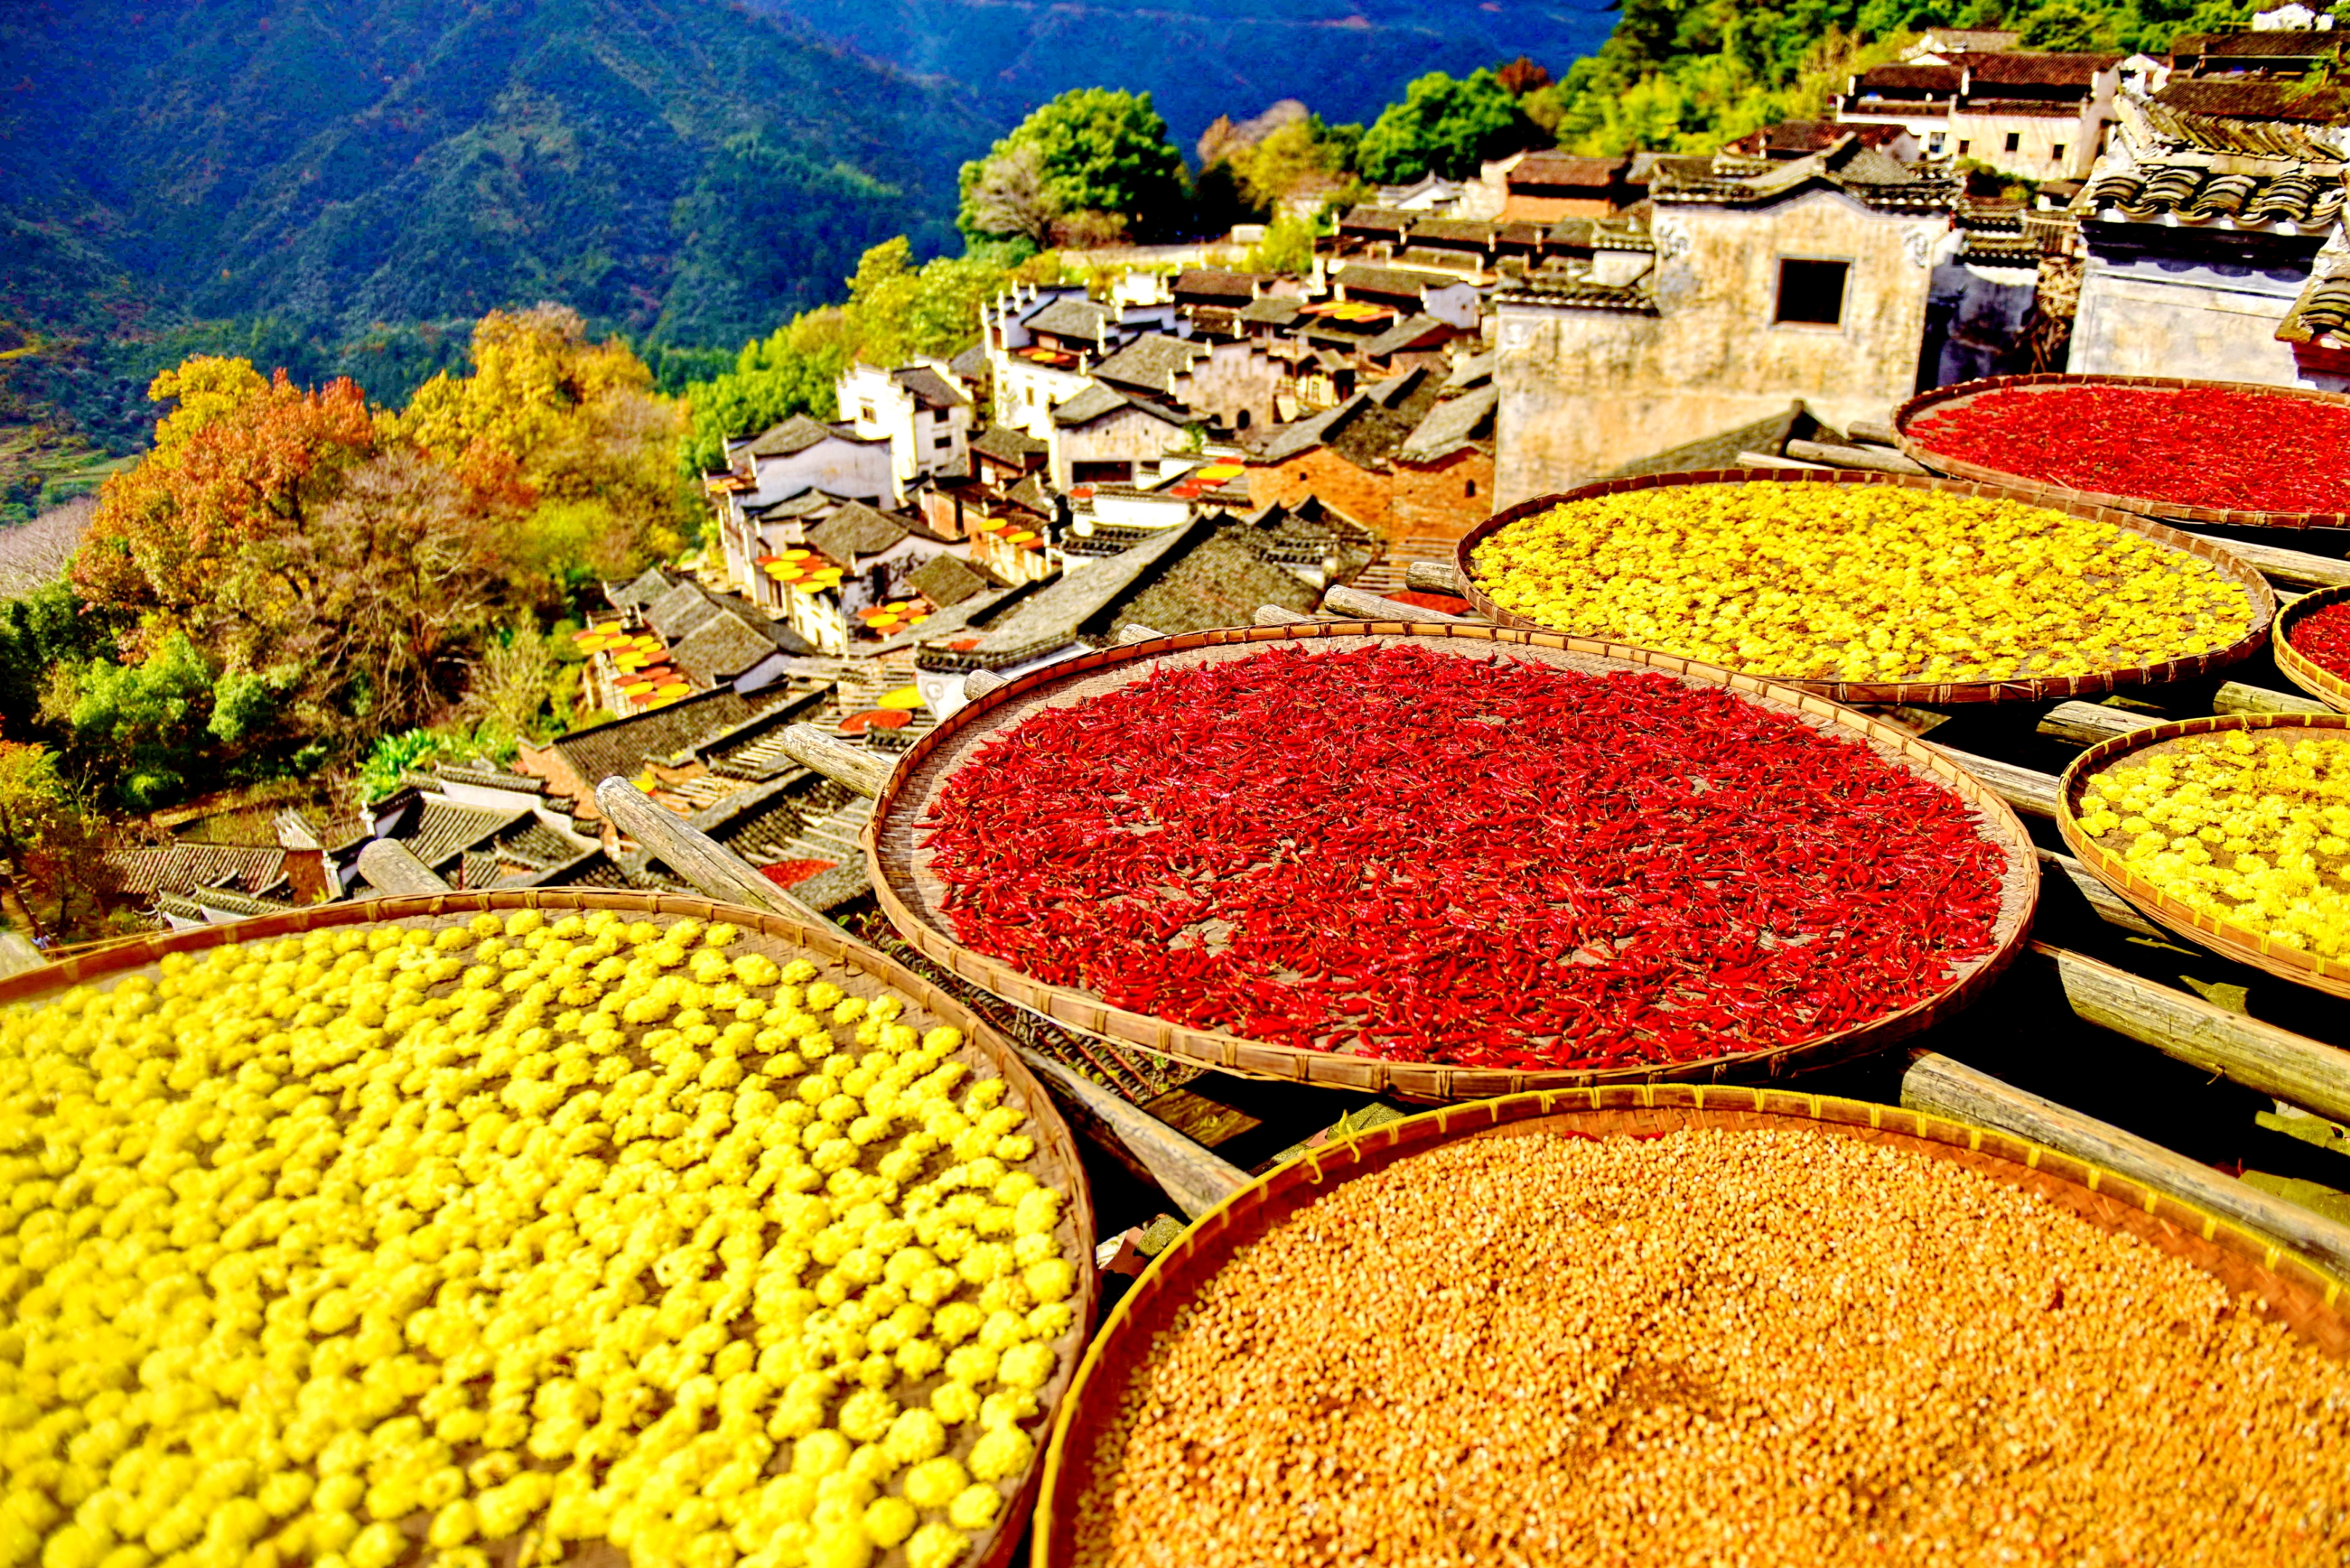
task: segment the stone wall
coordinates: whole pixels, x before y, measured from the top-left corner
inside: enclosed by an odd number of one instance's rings
[[[1131,407],[1107,413],[1080,428],[1053,427],[1049,441],[1049,478],[1055,490],[1068,490],[1077,465],[1089,462],[1125,462],[1154,466],[1170,447],[1183,442],[1183,431],[1156,416]]]
[[[1361,469],[1334,450],[1318,446],[1275,465],[1251,465],[1248,475],[1250,505],[1259,510],[1271,505],[1294,506],[1314,496],[1361,524],[1388,535],[1391,480],[1388,473]]]
[[[1856,418],[1884,418],[1916,388],[1935,246],[1950,227],[1947,215],[1881,213],[1838,192],[1817,188],[1762,208],[1660,205],[1656,219],[1655,314],[1559,306],[1520,294],[1499,305],[1497,506],[1587,482],[1636,459],[1779,413],[1799,397],[1839,429]],[[1782,258],[1841,260],[1849,264],[1840,324],[1834,327],[1774,323]]]
[[[2161,265],[2141,261],[2116,265],[2093,254],[2083,276],[2066,369],[2074,373],[2164,376],[2345,390],[2345,378],[2303,369],[2291,345],[2274,336],[2305,282],[2306,269],[2260,269],[2224,264],[2192,265],[2175,259]]]
[[[1413,536],[1460,539],[1492,514],[1494,483],[1494,458],[1490,452],[1468,446],[1430,464],[1398,463],[1390,487],[1388,529],[1390,541]]]

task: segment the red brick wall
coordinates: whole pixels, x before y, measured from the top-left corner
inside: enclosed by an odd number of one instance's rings
[[[1293,506],[1312,495],[1362,524],[1389,535],[1389,475],[1364,471],[1327,447],[1317,447],[1278,464],[1250,467],[1248,477],[1251,505],[1260,509],[1272,504]]]
[[[1465,448],[1427,467],[1399,463],[1394,473],[1388,527],[1390,537],[1430,536],[1460,539],[1492,514],[1494,466],[1492,455],[1473,448]]]
[[[593,790],[552,744],[541,750],[523,742],[518,747],[515,766],[519,773],[546,780],[552,794],[567,799],[574,815],[601,819],[595,806]]]

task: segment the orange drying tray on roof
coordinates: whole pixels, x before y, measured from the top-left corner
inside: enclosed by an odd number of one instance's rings
[[[847,735],[860,734],[868,730],[894,730],[905,727],[910,721],[910,714],[903,711],[876,708],[852,713],[842,719],[837,727],[840,733]]]

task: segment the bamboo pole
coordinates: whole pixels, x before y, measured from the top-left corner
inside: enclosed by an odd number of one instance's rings
[[[2314,588],[2350,584],[2350,562],[2289,549],[2206,535],[2206,541],[2240,557],[2275,582],[2293,587]]]
[[[2054,776],[1946,746],[1935,745],[1937,751],[1971,774],[2021,813],[2052,818],[2056,813],[2059,780]]]
[[[650,800],[629,781],[616,776],[604,779],[594,791],[598,806],[617,829],[660,859],[685,881],[712,898],[764,910],[847,933],[830,920],[760,874],[743,858],[683,819]]]
[[[392,839],[376,838],[363,847],[357,861],[359,873],[375,893],[384,896],[422,895],[451,890],[451,884],[430,868],[405,846]]]
[[[1253,624],[1263,627],[1313,622],[1321,618],[1278,605],[1265,604],[1258,607],[1253,614]]]
[[[2285,693],[2237,682],[2228,682],[2220,688],[2214,698],[2213,711],[2218,714],[2253,713],[2302,713],[2326,714],[2335,711],[2319,700],[2298,693]]]
[[[970,671],[962,681],[962,693],[966,701],[974,701],[1010,683],[1005,678],[993,670],[982,669]]]
[[[2036,725],[2040,734],[2085,748],[2167,722],[2162,718],[2096,703],[2065,701],[2049,711]]]
[[[1923,476],[1930,472],[1896,451],[1793,440],[1786,442],[1785,452],[1791,458],[1843,469],[1872,471],[1896,474]]]
[[[1407,564],[1404,579],[1408,590],[1459,595],[1461,586],[1457,566],[1450,561],[1414,561]]]
[[[2250,1229],[2338,1272],[2350,1272],[2350,1229],[2282,1199],[2276,1198],[2147,1140],[1931,1052],[1917,1054],[1903,1077],[1900,1098],[1904,1106],[2007,1132],[2123,1175]]]
[[[2058,852],[2035,848],[2035,854],[2042,865],[2063,872],[2103,921],[2136,934],[2168,941],[2170,936],[2147,919],[2115,890],[2098,878],[2074,857]]]
[[[1166,634],[1141,623],[1128,623],[1117,633],[1116,643],[1121,647],[1129,646],[1163,638]]]

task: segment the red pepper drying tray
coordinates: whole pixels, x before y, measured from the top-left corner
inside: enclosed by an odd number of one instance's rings
[[[2126,755],[2159,747],[2184,736],[2239,730],[2293,729],[2327,732],[2334,744],[2350,745],[2350,715],[2251,713],[2205,717],[2153,726],[2113,738],[2080,754],[2066,769],[2060,784],[2056,821],[2063,841],[2091,872],[2160,925],[2225,957],[2335,996],[2350,998],[2350,963],[2272,942],[2266,934],[2200,913],[2168,894],[2133,870],[2125,858],[2080,829],[2077,805],[2090,777]]]
[[[2107,1169],[2002,1133],[1898,1107],[1768,1089],[1663,1085],[1537,1094],[1452,1107],[1388,1123],[1280,1166],[1193,1225],[1149,1267],[1104,1323],[1055,1424],[1035,1519],[1035,1560],[1039,1568],[1065,1568],[1079,1561],[1076,1532],[1081,1502],[1117,1462],[1103,1448],[1136,1373],[1147,1363],[1158,1336],[1237,1251],[1304,1209],[1330,1186],[1369,1174],[1441,1144],[1466,1137],[1536,1136],[1652,1137],[1689,1128],[1808,1131],[1903,1149],[1957,1164],[2010,1187],[2022,1189],[2105,1231],[2130,1234],[2210,1273],[2323,1355],[2350,1359],[2350,1290],[2316,1266],[2225,1220]]]
[[[1987,394],[2027,388],[2091,387],[2181,389],[2203,389],[2274,396],[2337,406],[2350,404],[2350,394],[2207,379],[2043,373],[1970,380],[1935,389],[1914,397],[1896,410],[1893,423],[1900,450],[1921,465],[1955,477],[2000,485],[2066,510],[2073,505],[2110,508],[2150,517],[2196,524],[2275,528],[2350,528],[2350,514],[2221,509],[2151,497],[2118,495],[2077,490],[2043,480],[1980,465],[1937,452],[1917,426],[1919,421]],[[2245,431],[2220,431],[2225,440],[2256,439]]]
[[[1758,1081],[1825,1065],[1873,1052],[1954,1012],[1981,992],[2022,948],[2037,896],[2039,869],[2029,836],[2010,808],[1991,790],[1909,732],[1792,688],[1646,651],[1566,637],[1463,623],[1319,622],[1206,631],[1096,652],[1033,672],[971,703],[915,744],[878,799],[864,837],[877,899],[894,926],[914,949],[966,980],[1070,1026],[1230,1072],[1440,1102],[1609,1083]],[[2006,862],[1991,950],[1962,965],[1944,988],[1910,1006],[1857,1027],[1793,1044],[1687,1062],[1647,1063],[1606,1069],[1510,1069],[1399,1061],[1279,1044],[1199,1029],[1110,1005],[1097,994],[1035,981],[1014,964],[962,946],[943,907],[944,885],[928,871],[919,827],[951,775],[982,743],[1040,710],[1074,703],[1149,673],[1163,661],[1193,665],[1245,655],[1260,645],[1319,640],[1416,644],[1437,653],[1482,659],[1503,651],[1536,663],[1589,672],[1647,669],[1697,685],[1725,687],[1771,710],[1870,743],[1881,756],[1945,784],[1972,809],[1980,831]]]
[[[2350,680],[2301,652],[2292,642],[2292,630],[2312,614],[2329,606],[2350,601],[2350,587],[2338,586],[2312,592],[2284,606],[2278,614],[2272,640],[2272,652],[2278,669],[2294,684],[2338,711],[2350,712]]]
[[[2206,560],[2245,588],[2252,608],[2249,632],[2231,645],[2197,656],[2151,666],[2117,668],[2078,676],[2052,676],[1966,682],[1810,680],[1756,673],[1760,678],[1848,703],[1887,705],[2042,701],[2093,695],[2136,686],[2193,679],[2250,657],[2264,643],[2277,606],[2273,593],[2260,573],[2218,544],[2189,535],[2131,512],[1996,485],[1851,471],[1728,470],[1649,475],[1583,486],[1566,493],[1532,499],[1497,514],[1461,540],[1455,559],[1463,593],[1480,615],[1503,627],[1548,630],[1536,622],[1498,607],[1486,594],[1472,568],[1472,551],[1488,537],[1519,520],[1544,513],[1562,504],[1649,489],[1716,484],[1762,483],[1875,485],[2025,503],[2131,530],[2171,549]]]
[[[1073,1385],[1077,1359],[1092,1337],[1097,1309],[1097,1276],[1089,1258],[1097,1241],[1089,1189],[1074,1137],[1050,1097],[1002,1035],[954,999],[887,957],[829,930],[751,909],[697,898],[631,892],[507,889],[386,898],[335,903],[134,940],[0,979],[0,1005],[43,1001],[78,984],[103,988],[132,973],[149,973],[168,954],[203,952],[228,943],[270,941],[315,930],[381,925],[433,930],[464,923],[479,913],[537,909],[553,919],[605,910],[668,927],[684,919],[734,924],[743,934],[730,952],[759,951],[783,964],[805,957],[851,995],[868,997],[892,990],[907,1002],[906,1022],[922,1030],[950,1024],[964,1033],[959,1060],[1004,1079],[1010,1101],[1027,1113],[1036,1149],[1021,1168],[1066,1195],[1058,1239],[1065,1255],[1079,1261],[1072,1327],[1057,1341],[1055,1376],[1038,1393],[1041,1417],[1026,1426],[1041,1447],[1053,1412]],[[1041,1459],[1019,1478],[1001,1483],[1005,1501],[990,1528],[977,1532],[955,1568],[1003,1568],[1015,1556],[1041,1477]],[[624,1561],[624,1555],[603,1542],[582,1542],[566,1559],[577,1564]],[[958,1428],[948,1452],[967,1459],[981,1432],[971,1423]],[[876,1556],[876,1568],[905,1563],[903,1547]],[[899,1398],[910,1408],[928,1396],[930,1383]],[[431,1521],[429,1512],[406,1521],[413,1536]],[[786,1444],[775,1464],[780,1470],[791,1459]],[[460,1449],[460,1463],[475,1456],[470,1446]],[[452,983],[432,986],[428,994],[446,992]]]

